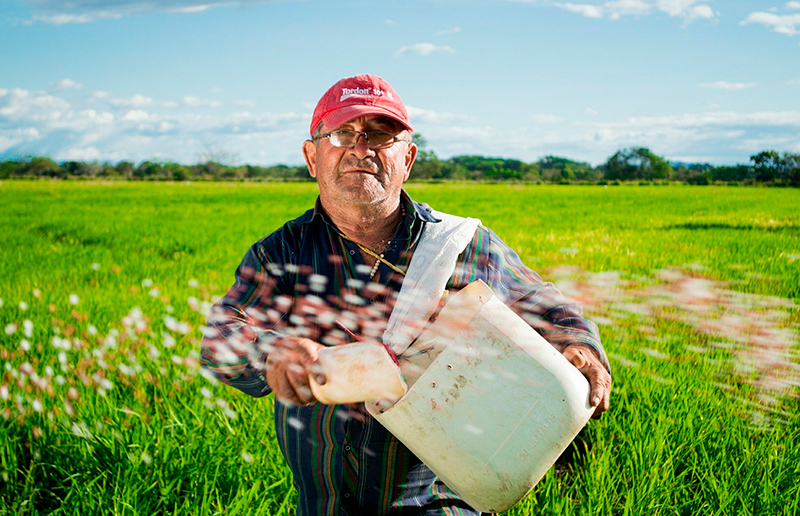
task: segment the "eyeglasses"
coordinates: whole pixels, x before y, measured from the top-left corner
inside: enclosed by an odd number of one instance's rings
[[[388,132],[378,130],[370,131],[357,131],[341,129],[332,131],[328,133],[318,135],[313,138],[315,141],[321,138],[329,138],[330,143],[334,146],[340,148],[353,148],[357,145],[359,137],[363,135],[367,144],[370,149],[384,149],[389,147],[398,141],[404,141],[408,143],[408,139],[399,138]]]

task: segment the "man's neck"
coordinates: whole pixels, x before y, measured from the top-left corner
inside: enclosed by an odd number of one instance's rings
[[[333,222],[347,237],[364,246],[379,253],[383,251],[394,235],[396,229],[401,221],[400,197],[373,204],[348,204],[330,203],[321,197],[322,207]]]

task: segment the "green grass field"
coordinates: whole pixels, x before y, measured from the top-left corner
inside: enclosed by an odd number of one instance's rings
[[[209,304],[227,289],[244,251],[255,241],[313,205],[315,184],[166,184],[3,181],[0,185],[0,368],[0,514],[293,514],[292,479],[276,445],[272,421],[272,397],[255,400],[203,377],[197,365],[200,333]],[[800,309],[800,190],[663,186],[538,186],[409,184],[410,195],[443,211],[479,217],[518,251],[525,262],[579,301],[598,323],[615,373],[611,411],[585,428],[572,459],[551,472],[510,514],[648,514],[800,515]]]

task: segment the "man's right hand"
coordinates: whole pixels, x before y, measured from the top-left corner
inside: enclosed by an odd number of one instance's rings
[[[273,347],[268,356],[266,364],[266,379],[277,400],[298,405],[308,405],[317,401],[312,392],[309,385],[309,374],[313,374],[318,384],[325,384],[326,378],[322,373],[318,361],[318,353],[324,346],[307,338],[295,337],[283,337],[273,343]]]

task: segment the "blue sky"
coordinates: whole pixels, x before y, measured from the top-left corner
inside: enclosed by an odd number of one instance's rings
[[[440,157],[472,153],[533,161],[548,154],[599,164],[622,147],[645,146],[670,160],[721,164],[746,163],[750,155],[766,148],[800,153],[800,1],[724,0],[527,0],[279,1],[231,0],[3,0],[0,8],[0,158],[45,154],[57,160],[111,161],[156,159],[194,163],[211,156],[235,164],[301,164],[300,143],[307,135],[311,111],[321,94],[340,77],[372,72],[387,79],[407,104],[413,124]]]

